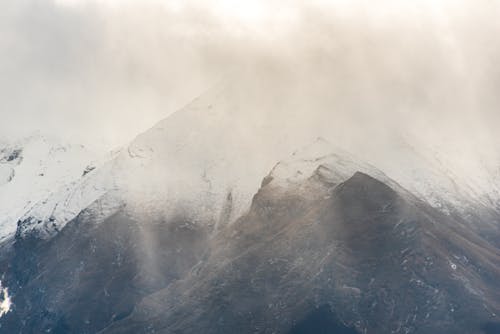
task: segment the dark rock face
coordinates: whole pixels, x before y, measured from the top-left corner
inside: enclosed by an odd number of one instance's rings
[[[4,258],[2,265],[9,266],[6,281],[14,296],[15,310],[0,320],[1,328],[13,333],[36,333],[49,330],[53,333],[263,333],[455,333],[486,334],[497,333],[500,313],[500,250],[452,218],[445,216],[408,194],[402,194],[366,174],[357,173],[340,185],[314,175],[306,181],[284,188],[267,179],[255,197],[249,212],[234,223],[214,232],[181,218],[155,221],[133,219],[122,210],[99,225],[83,214],[69,224],[51,241],[44,243],[28,240],[17,243]]]
[[[21,156],[22,150],[23,149],[13,149],[5,158],[5,160],[9,162],[17,159]]]
[[[82,176],[85,176],[91,172],[96,169],[96,167],[91,165],[87,166],[84,170],[82,174]]]

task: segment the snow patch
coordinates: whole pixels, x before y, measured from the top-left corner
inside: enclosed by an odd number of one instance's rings
[[[8,291],[8,287],[3,287],[2,282],[0,279],[0,318],[2,317],[9,312],[10,312],[12,305],[12,301]]]

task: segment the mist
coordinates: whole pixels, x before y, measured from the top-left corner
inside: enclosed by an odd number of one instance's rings
[[[237,6],[231,2],[105,1],[68,0],[48,1],[3,1],[0,5],[0,89],[1,137],[14,138],[36,131],[49,133],[105,151],[122,145],[221,82],[230,83],[234,100],[238,99],[252,115],[272,128],[286,125],[289,136],[299,132],[314,137],[334,134],[342,146],[358,150],[369,141],[373,147],[381,147],[401,136],[413,138],[411,144],[436,146],[462,160],[476,159],[477,152],[495,166],[500,139],[497,135],[500,71],[496,64],[500,51],[498,38],[500,26],[495,17],[500,5],[489,1],[382,1],[377,3],[362,1],[269,1],[243,2]]]

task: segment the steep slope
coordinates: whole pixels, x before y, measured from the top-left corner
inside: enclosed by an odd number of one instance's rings
[[[496,316],[500,310],[498,287],[500,252],[466,226],[435,209],[398,185],[374,167],[360,162],[347,155],[329,152],[329,145],[321,140],[275,166],[251,201],[250,210],[232,223],[218,226],[189,211],[182,202],[166,211],[137,214],[138,210],[124,202],[104,217],[96,217],[108,195],[103,196],[66,225],[53,238],[46,240],[31,238],[20,239],[2,251],[2,268],[8,268],[3,279],[13,297],[14,308],[0,320],[1,327],[10,332],[147,333],[308,333],[321,323],[326,330],[350,333],[490,333],[498,324]]]
[[[10,236],[16,229],[18,220],[33,207],[41,204],[53,193],[61,192],[64,187],[69,187],[71,182],[81,177],[87,167],[89,168],[92,163],[98,156],[81,145],[66,145],[53,138],[37,134],[23,139],[8,143],[0,143],[0,240]]]
[[[175,219],[163,220],[159,217],[151,220],[146,217],[138,219],[127,214],[124,207],[119,212],[111,215],[98,224],[92,212],[87,210],[72,221],[56,236],[48,241],[25,240],[11,248],[2,267],[8,269],[4,277],[5,282],[13,296],[14,308],[0,320],[1,328],[7,332],[32,333],[46,332],[59,333],[95,333],[111,322],[127,316],[142,297],[157,290],[182,277],[199,261],[207,248],[207,229],[180,216]]]
[[[491,328],[498,328],[497,315],[500,309],[499,270],[500,252],[428,205],[415,198],[406,198],[383,183],[359,171],[343,183],[337,183],[336,179],[328,180],[316,173],[294,186],[283,188],[270,182],[263,186],[255,197],[250,212],[215,238],[210,257],[187,277],[144,299],[131,315],[107,328],[103,333],[133,332],[138,333],[301,333],[312,332],[317,324],[314,320],[323,322],[325,332],[368,333],[491,333]]]

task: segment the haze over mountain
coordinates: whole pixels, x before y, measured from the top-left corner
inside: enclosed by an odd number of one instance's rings
[[[60,225],[75,217],[80,211],[106,193],[119,193],[118,197],[125,201],[132,202],[140,210],[169,210],[179,204],[206,202],[210,212],[214,211],[212,205],[219,207],[224,204],[226,196],[231,192],[237,216],[247,207],[261,180],[278,161],[284,159],[299,147],[316,141],[320,137],[326,142],[337,144],[330,151],[344,151],[342,146],[344,135],[335,131],[343,125],[328,124],[314,127],[315,132],[311,133],[311,127],[299,125],[281,105],[281,101],[268,103],[259,99],[258,81],[251,91],[247,82],[243,91],[232,82],[228,81],[212,88],[187,106],[137,137],[128,145],[115,153],[116,157],[85,176],[81,175],[81,180],[65,191],[54,192],[45,203],[35,206],[24,218],[40,224]],[[456,209],[462,214],[468,210],[499,208],[499,168],[489,168],[482,159],[474,162],[466,161],[466,166],[438,147],[423,145],[417,137],[394,133],[391,141],[383,141],[376,137],[371,137],[367,129],[366,135],[371,141],[350,144],[350,154],[377,167],[405,188],[447,214]],[[274,109],[273,117],[263,117]],[[254,101],[260,101],[260,107],[256,108]]]
[[[202,2],[58,0],[7,0],[0,9],[0,92],[0,289],[0,332],[12,333],[406,333],[494,334],[500,332],[500,153],[498,102],[498,4],[488,1],[382,1],[376,5],[363,1],[244,1],[238,6],[226,1]]]
[[[327,330],[385,333],[389,330],[412,333],[491,333],[488,326],[497,328],[500,222],[495,186],[488,188],[453,177],[453,166],[442,165],[438,155],[432,160],[427,151],[417,151],[408,143],[399,140],[394,152],[386,145],[380,156],[396,154],[411,163],[411,169],[394,160],[381,165],[382,169],[319,138],[287,158],[290,142],[278,140],[286,135],[279,129],[289,129],[284,118],[281,126],[265,124],[237,102],[238,90],[229,85],[219,85],[138,137],[106,163],[81,177],[72,187],[56,193],[28,212],[19,222],[15,236],[2,244],[3,285],[8,287],[14,307],[1,318],[2,326],[10,331],[33,332],[39,331],[92,333],[97,332],[230,333],[236,330],[246,332],[312,332],[309,317],[319,317]],[[295,140],[303,140],[307,135],[297,130]]]

